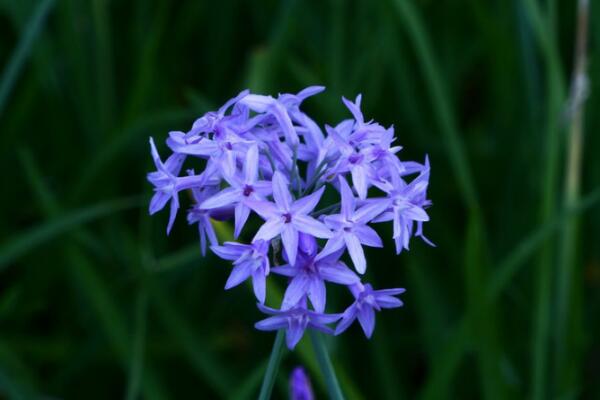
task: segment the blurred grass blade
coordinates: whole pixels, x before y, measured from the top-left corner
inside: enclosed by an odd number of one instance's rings
[[[112,346],[118,356],[123,367],[127,367],[132,354],[128,332],[124,317],[121,313],[117,304],[112,298],[109,290],[88,259],[79,249],[73,246],[68,246],[67,255],[69,262],[69,272],[74,283],[89,303]],[[163,388],[151,368],[148,366],[143,381],[144,397],[149,399],[160,400],[167,398]]]
[[[144,362],[144,353],[146,330],[148,294],[144,282],[140,282],[141,286],[138,293],[137,300],[135,318],[135,327],[133,339],[132,350],[131,365],[129,375],[129,379],[125,399],[128,400],[135,400],[139,398],[141,383],[143,374]]]
[[[267,367],[267,361],[263,361],[258,367],[253,369],[252,373],[245,378],[237,387],[235,392],[231,395],[230,400],[247,400],[254,399],[255,391],[259,386],[264,375]]]
[[[205,381],[219,396],[219,398],[227,398],[232,392],[235,387],[233,378],[227,369],[213,353],[207,343],[198,338],[196,333],[177,309],[176,307],[158,285],[153,284],[151,287],[151,293],[158,316],[162,321],[164,327],[170,331],[177,344],[181,347],[182,352],[188,359],[192,366]]]
[[[549,20],[549,16],[544,16],[537,0],[524,0],[526,14],[535,34],[544,59],[544,63],[546,70],[546,122],[545,147],[543,163],[543,170],[540,215],[542,223],[548,222],[552,217],[555,211],[559,166],[559,152],[561,140],[558,119],[564,98],[564,92],[559,54],[554,26]],[[531,360],[531,372],[532,376],[531,397],[535,400],[541,400],[553,395],[547,392],[548,388],[550,325],[553,298],[552,287],[555,256],[554,252],[555,248],[549,243],[542,248],[538,262],[538,269],[536,273],[537,298],[532,318],[533,324],[533,334],[531,338],[533,353]]]
[[[285,351],[285,337],[286,333],[283,329],[279,329],[277,332],[263,381],[258,399],[261,400],[269,400],[271,397],[272,390],[279,371],[279,366]]]
[[[10,263],[21,257],[34,249],[38,246],[84,224],[117,212],[137,207],[141,205],[141,200],[139,196],[132,196],[109,201],[81,209],[65,214],[22,233],[18,234],[12,239],[0,245],[0,272]]]
[[[10,60],[4,69],[0,83],[0,118],[2,115],[9,96],[29,55],[36,39],[42,29],[47,18],[54,4],[54,0],[43,0],[37,6],[29,21],[24,25],[24,31],[18,44],[12,55]]]
[[[490,282],[488,293],[491,299],[495,300],[503,291],[521,266],[523,266],[525,261],[535,253],[549,236],[565,227],[566,219],[580,214],[588,210],[600,201],[600,187],[583,198],[575,205],[570,208],[562,215],[555,217],[554,219],[543,225],[523,239],[519,240],[518,244],[499,264]]]
[[[566,218],[559,245],[559,259],[557,280],[555,329],[556,333],[555,344],[554,377],[557,396],[562,397],[574,387],[581,386],[580,370],[582,363],[583,347],[579,343],[583,342],[582,333],[585,327],[581,317],[583,313],[577,311],[582,309],[581,293],[584,292],[583,279],[576,277],[582,275],[576,252],[580,232],[578,218],[574,215]],[[579,200],[582,172],[585,105],[589,89],[589,79],[587,71],[588,50],[589,0],[578,0],[576,8],[575,58],[571,84],[571,94],[568,103],[568,112],[571,119],[566,158],[564,191],[563,196],[565,206],[570,207]]]
[[[343,400],[344,398],[338,380],[321,334],[314,329],[310,329],[309,333],[314,350],[316,354],[320,369],[325,379],[330,398],[334,400]]]
[[[460,187],[465,204],[472,209],[478,209],[478,198],[466,155],[457,130],[451,106],[451,102],[448,96],[443,77],[438,67],[431,44],[427,35],[421,18],[415,8],[412,1],[406,0],[391,0],[395,6],[401,21],[401,25],[405,27],[415,49],[425,80],[438,124],[443,135],[453,169]]]

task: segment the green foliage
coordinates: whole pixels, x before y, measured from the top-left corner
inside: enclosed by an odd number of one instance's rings
[[[404,286],[405,308],[379,314],[374,337],[368,342],[357,327],[325,344],[346,399],[449,398],[597,398],[600,394],[597,376],[600,347],[600,167],[600,114],[594,111],[600,104],[600,7],[590,8],[589,95],[586,106],[580,200],[570,205],[563,199],[570,116],[566,111],[575,30],[575,2],[524,0],[443,2],[408,0],[359,1],[241,0],[204,1],[0,0],[0,186],[0,398],[40,398],[257,398],[275,335],[255,331],[252,324],[261,317],[248,287],[222,291],[230,266],[214,257],[200,255],[196,230],[179,217],[170,237],[165,237],[166,214],[150,219],[145,210],[151,191],[144,177],[151,167],[147,138],[151,135],[160,144],[169,130],[186,130],[194,119],[245,88],[263,92],[295,91],[312,84],[324,84],[329,90],[306,103],[320,122],[349,116],[338,100],[362,92],[365,115],[395,127],[405,158],[431,157],[431,221],[424,229],[437,248],[414,241],[410,252],[394,255],[390,229],[382,228],[387,247],[368,252],[368,276],[378,286]],[[273,390],[275,399],[287,397],[287,375],[299,362],[307,368],[320,399],[337,388],[330,374],[317,368],[325,353],[314,354],[308,334],[293,353],[285,352]],[[284,281],[273,280],[268,289],[269,303],[278,305]],[[341,308],[350,301],[346,292],[334,292],[330,304]],[[218,224],[220,237],[231,235],[228,226]]]

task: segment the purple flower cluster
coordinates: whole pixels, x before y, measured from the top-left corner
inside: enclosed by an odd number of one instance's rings
[[[422,224],[430,219],[426,210],[431,203],[426,194],[430,172],[429,162],[401,161],[396,154],[402,148],[394,145],[394,130],[363,119],[360,94],[354,102],[342,99],[353,117],[323,130],[299,107],[305,99],[322,91],[324,87],[312,86],[296,94],[281,94],[276,98],[243,91],[215,112],[210,112],[196,120],[189,132],[170,132],[166,143],[172,153],[163,163],[151,138],[151,152],[157,170],[147,175],[155,191],[149,209],[151,215],[171,204],[167,233],[171,230],[180,206],[178,193],[189,190],[193,197],[193,204],[187,212],[188,223],[198,225],[202,255],[208,246],[216,255],[233,263],[233,269],[225,285],[227,290],[251,278],[259,309],[269,316],[255,325],[260,330],[287,329],[287,347],[294,348],[308,327],[336,335],[344,331],[357,319],[367,337],[371,337],[375,323],[375,311],[403,306],[397,297],[404,289],[375,290],[361,279],[368,266],[362,246],[383,247],[383,242],[371,224],[393,221],[393,236],[397,253],[409,248],[410,237],[417,236],[431,244],[423,235]],[[342,313],[326,314],[326,282],[347,286],[355,301]],[[289,281],[280,310],[265,306],[266,279],[270,272],[286,277]],[[219,244],[211,220],[234,220],[234,237],[253,237],[248,243],[227,242]],[[243,230],[252,213],[261,219],[263,224],[253,235]],[[180,173],[188,157],[202,173],[192,169]],[[339,199],[319,208],[325,198]],[[353,269],[341,259],[347,252]]]

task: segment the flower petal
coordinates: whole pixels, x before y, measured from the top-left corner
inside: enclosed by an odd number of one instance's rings
[[[276,218],[280,215],[279,210],[276,205],[272,203],[267,201],[257,200],[251,200],[247,199],[243,202],[262,218],[265,220]]]
[[[367,193],[367,175],[364,166],[360,165],[356,165],[351,171],[352,179],[354,187],[355,188],[360,199],[362,200],[366,199]]]
[[[259,330],[265,331],[269,331],[278,330],[284,328],[288,326],[287,317],[283,315],[274,315],[276,316],[269,317],[260,321],[255,324],[255,328]]]
[[[356,204],[354,196],[351,189],[348,184],[345,178],[339,175],[340,188],[341,202],[341,214],[345,219],[350,220],[353,216]]]
[[[361,326],[367,338],[371,338],[375,325],[375,312],[372,307],[366,306],[362,306],[358,312],[358,319]]]
[[[238,203],[235,209],[235,222],[234,237],[237,238],[241,232],[248,218],[251,209],[242,203]]]
[[[347,233],[343,235],[345,243],[355,268],[360,274],[364,274],[366,267],[366,261],[363,249],[359,240],[353,233]]]
[[[245,183],[253,183],[257,180],[258,176],[258,164],[259,158],[258,153],[258,149],[257,145],[251,145],[247,152],[244,167]]]
[[[309,214],[316,206],[319,202],[325,188],[321,187],[320,189],[315,192],[296,201],[292,204],[290,210],[295,213],[300,214]]]
[[[383,198],[378,201],[374,201],[363,206],[356,211],[353,216],[352,220],[358,223],[362,223],[364,224],[369,222],[384,212],[388,208],[390,203],[388,199]]]
[[[266,221],[257,232],[252,240],[254,241],[262,239],[263,240],[269,240],[275,237],[280,234],[283,228],[284,224],[283,220],[280,218],[271,219]]]
[[[308,296],[312,304],[315,311],[319,313],[323,313],[325,309],[326,299],[326,289],[324,281],[318,277],[314,276],[309,280],[308,292]]]
[[[374,229],[366,225],[357,225],[353,227],[353,232],[359,239],[362,244],[373,247],[384,247],[381,239]]]
[[[244,263],[234,267],[226,283],[225,288],[227,290],[232,288],[238,285],[247,279],[251,275],[252,271],[248,263]]]
[[[237,188],[229,187],[203,201],[200,205],[200,209],[210,209],[222,207],[230,205],[239,202],[242,195],[241,189]]]
[[[280,171],[275,171],[272,179],[273,191],[273,195],[275,202],[279,207],[279,208],[284,210],[289,211],[290,207],[292,203],[292,198],[288,188],[288,184],[287,180],[284,176]]]
[[[333,237],[333,233],[321,222],[309,216],[305,215],[294,215],[292,218],[292,224],[296,229],[300,231],[314,236],[318,238],[329,238]]]
[[[295,265],[298,247],[298,231],[293,225],[288,223],[283,225],[281,232],[281,237],[284,249],[285,249],[290,265]]]
[[[332,282],[344,285],[351,285],[356,283],[360,281],[360,278],[351,270],[342,263],[340,262],[334,264],[319,266],[319,273],[323,279]]]
[[[257,269],[252,275],[253,288],[255,296],[260,303],[264,303],[266,295],[266,278],[262,269]]]
[[[287,310],[296,306],[298,303],[307,292],[310,283],[308,277],[304,273],[298,275],[292,279],[287,288],[284,295],[281,308],[283,310]]]

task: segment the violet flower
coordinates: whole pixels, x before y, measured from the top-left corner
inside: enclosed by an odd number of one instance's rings
[[[269,260],[268,256],[269,242],[258,240],[249,245],[242,244],[234,242],[225,242],[223,246],[211,246],[211,250],[220,257],[224,259],[233,261],[234,267],[225,285],[225,290],[230,289],[238,285],[251,276],[255,295],[260,303],[264,303],[266,292],[266,277],[269,273]]]
[[[308,310],[305,305],[305,301],[302,301],[294,307],[286,310],[279,310],[268,307],[261,304],[257,304],[258,308],[264,313],[271,316],[256,323],[255,327],[260,330],[266,331],[270,331],[282,329],[286,329],[286,343],[289,349],[293,349],[300,340],[308,327],[315,329],[328,334],[333,334],[334,330],[326,325],[336,322],[341,316],[341,314],[326,314]]]
[[[357,318],[367,338],[371,338],[375,325],[375,312],[385,308],[394,308],[403,306],[403,302],[395,296],[405,292],[405,289],[401,288],[377,290],[373,290],[370,284],[357,284],[350,288],[356,300],[352,305],[345,310],[340,321],[336,327],[335,334],[338,335],[346,330],[351,324]]]
[[[325,216],[324,220],[325,224],[335,232],[333,237],[328,241],[319,257],[325,257],[341,249],[345,246],[347,248],[354,265],[357,271],[362,274],[366,271],[366,259],[361,245],[365,245],[373,247],[383,247],[381,239],[375,231],[366,224],[368,223],[388,208],[388,201],[384,199],[365,204],[356,211],[356,200],[349,186],[344,178],[339,177],[341,200],[341,213]]]
[[[246,203],[247,200],[252,199],[259,200],[271,193],[271,183],[258,180],[258,149],[256,145],[252,145],[248,150],[243,168],[243,177],[236,175],[224,175],[224,177],[231,186],[212,196],[202,202],[200,208],[210,209],[222,207],[230,205],[235,205],[235,223],[234,238],[238,237],[249,216],[250,210]]]
[[[269,240],[280,234],[289,262],[295,264],[298,246],[298,233],[303,232],[319,238],[330,238],[333,234],[323,223],[308,215],[317,205],[322,195],[324,188],[296,201],[293,200],[288,188],[288,182],[281,172],[275,171],[272,180],[272,187],[275,203],[264,201],[255,201],[249,200],[245,203],[266,221],[255,235],[254,240]]]
[[[334,124],[321,126],[300,108],[304,100],[323,91],[322,86],[311,86],[295,94],[283,93],[276,97],[243,91],[215,111],[208,112],[196,120],[189,131],[171,131],[166,141],[171,153],[163,163],[151,137],[149,145],[156,170],[146,176],[155,189],[148,208],[151,215],[170,205],[167,233],[171,230],[180,207],[180,192],[191,192],[191,204],[187,210],[188,224],[197,224],[201,251],[204,256],[208,244],[218,258],[233,262],[233,268],[224,286],[227,290],[251,278],[260,311],[270,316],[255,325],[260,330],[286,329],[288,347],[294,348],[307,328],[334,333],[328,325],[340,320],[335,331],[339,335],[357,318],[368,338],[373,334],[376,310],[401,306],[402,302],[395,297],[405,289],[374,290],[341,260],[347,253],[356,271],[364,275],[367,264],[363,246],[382,247],[384,242],[370,224],[392,221],[396,252],[408,248],[411,237],[416,236],[433,245],[423,234],[423,223],[429,220],[427,191],[430,173],[429,159],[424,164],[397,158],[401,147],[395,143],[394,127],[385,127],[372,120],[366,121],[361,110],[361,94],[353,101],[341,98],[353,117]],[[253,213],[264,220],[249,244],[226,242],[220,246],[212,220],[234,220],[234,238],[242,236]],[[356,299],[343,314],[325,314],[328,283],[347,286]],[[276,276],[287,278],[287,287],[279,310],[263,306],[271,263]],[[188,170],[186,175],[181,174],[184,161],[200,171]],[[330,199],[329,194],[337,198],[315,211],[322,199]]]
[[[314,241],[314,245],[309,244],[307,252],[301,250],[296,258],[296,262],[293,266],[288,264],[272,268],[274,273],[292,278],[285,292],[281,308],[285,310],[295,306],[306,294],[316,312],[324,312],[326,303],[326,290],[325,281],[345,285],[351,285],[359,282],[360,280],[357,275],[350,270],[343,262],[339,261],[342,252],[338,251],[316,260],[316,241],[312,236],[305,239],[310,242]]]

